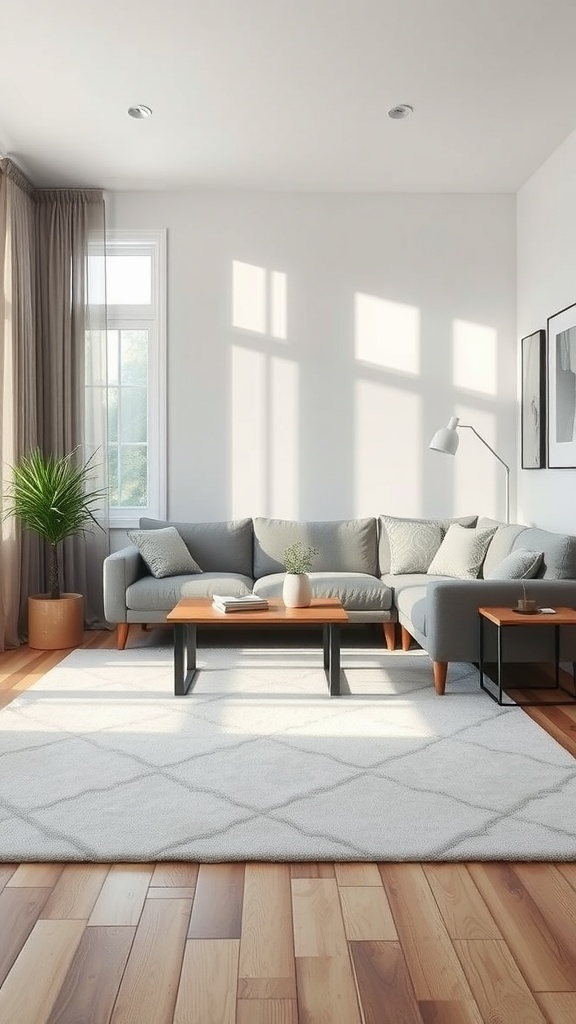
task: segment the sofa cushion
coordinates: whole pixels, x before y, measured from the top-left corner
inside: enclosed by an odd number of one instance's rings
[[[509,554],[497,565],[488,572],[484,571],[484,579],[495,580],[527,579],[536,577],[542,563],[543,552],[535,552],[523,549],[517,549]]]
[[[181,574],[198,573],[203,571],[193,557],[176,528],[171,527],[161,529],[128,531],[127,538],[138,548],[143,559],[154,577],[159,578]]]
[[[392,517],[380,516],[380,522],[383,528],[387,531],[390,550],[390,570],[391,574],[426,572],[443,539],[444,531],[442,524],[437,521],[428,521],[404,519],[396,519]]]
[[[355,573],[310,572],[309,576],[314,597],[338,598],[347,611],[388,611],[392,604],[392,594],[390,588],[372,575]],[[281,597],[285,573],[276,573],[259,578],[254,585],[254,593],[266,598]]]
[[[434,576],[428,573],[399,574],[395,575],[389,573],[382,575],[381,580],[392,590],[394,604],[398,605],[398,596],[404,589],[417,587],[428,586],[429,583],[447,579],[442,575]]]
[[[428,570],[431,574],[440,575],[462,579],[473,579],[478,578],[488,546],[496,530],[495,526],[486,529],[474,528],[466,528],[458,524],[452,524],[449,528],[443,541]]]
[[[376,519],[371,518],[337,521],[303,522],[256,517],[254,521],[254,577],[257,578],[284,571],[283,554],[285,549],[297,541],[316,548],[318,552],[314,559],[313,570],[317,572],[352,573],[377,575]]]
[[[480,517],[477,524],[478,528],[486,528],[495,527],[496,531],[488,547],[482,569],[482,573],[486,579],[486,574],[491,572],[511,552],[515,540],[526,530],[526,526],[519,524],[508,524],[486,517]],[[522,547],[530,547],[523,543]]]
[[[242,596],[251,593],[253,581],[250,577],[231,573],[203,573],[194,576],[181,575],[157,579],[147,576],[136,581],[126,589],[126,608],[135,611],[154,611],[166,612],[172,610],[182,597],[212,597],[215,593],[237,596]]]
[[[418,630],[424,635],[426,635],[427,618],[426,614],[427,598],[427,586],[418,586],[406,587],[397,595],[396,604],[399,612]]]
[[[526,528],[523,532],[513,543],[512,551],[520,547],[543,552],[543,569],[538,574],[545,579],[576,579],[576,536],[559,534],[536,528]]]
[[[379,573],[383,575],[391,571],[391,553],[387,530],[382,520],[394,520],[398,522],[408,522],[413,523],[417,522],[434,523],[439,523],[445,533],[453,522],[457,522],[466,527],[473,527],[477,521],[477,516],[468,516],[451,519],[434,518],[428,519],[421,519],[386,516],[382,515],[379,517],[378,530],[379,534],[378,549]]]
[[[220,572],[252,576],[252,519],[218,522],[196,523],[167,522],[146,518],[140,518],[141,529],[159,529],[168,526],[176,527],[193,557],[205,572]]]

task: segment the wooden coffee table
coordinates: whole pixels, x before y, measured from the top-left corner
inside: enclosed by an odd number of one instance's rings
[[[197,627],[202,625],[241,626],[288,626],[323,625],[324,668],[331,697],[340,695],[340,625],[348,623],[349,617],[338,599],[314,598],[310,606],[305,608],[287,608],[280,599],[269,599],[269,608],[264,610],[223,613],[214,608],[211,598],[185,598],[180,600],[173,610],[166,616],[166,620],[174,625],[174,695],[183,697],[192,689],[198,671],[196,662],[197,650]]]
[[[560,627],[576,627],[576,610],[566,607],[555,607],[553,613],[538,612],[529,614],[521,614],[508,607],[480,607],[478,611],[479,617],[479,671],[481,688],[497,703],[502,706],[537,706],[543,702],[522,701],[521,703],[504,701],[502,680],[503,650],[503,632],[508,629],[554,627],[555,679],[554,688],[558,693],[558,698],[552,702],[559,705],[575,703],[576,694],[562,686],[560,679],[559,663],[560,659]],[[497,695],[494,695],[484,683],[484,663],[485,627],[488,622],[497,628]],[[569,695],[571,700],[560,699],[561,691]]]

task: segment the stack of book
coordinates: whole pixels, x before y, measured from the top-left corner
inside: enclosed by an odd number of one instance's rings
[[[222,612],[246,611],[263,610],[268,609],[268,601],[253,594],[240,597],[213,595],[213,607]]]

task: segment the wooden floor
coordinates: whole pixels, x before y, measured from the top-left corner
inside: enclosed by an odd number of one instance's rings
[[[576,864],[492,863],[446,864],[182,864],[0,864],[0,1024],[338,1024],[576,1024]],[[24,648],[0,655],[0,704],[4,705],[60,660],[64,653],[44,654]],[[576,755],[576,707],[530,709],[530,715]],[[108,633],[87,634],[85,646],[109,646],[114,640]],[[153,643],[153,635],[136,633],[133,643]]]

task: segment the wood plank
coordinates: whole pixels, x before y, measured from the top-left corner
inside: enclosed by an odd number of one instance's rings
[[[47,902],[41,915],[41,919],[79,919],[88,920],[110,869],[110,865],[74,863],[66,865]]]
[[[315,862],[307,863],[292,863],[290,866],[291,878],[335,877],[335,867],[333,863]]]
[[[51,892],[50,888],[5,888],[0,896],[0,986],[12,967],[21,949],[32,930]]]
[[[400,944],[396,942],[364,941],[358,942],[352,941],[350,947],[363,1016],[364,1024],[422,1024],[422,1020]]]
[[[454,1000],[450,1001],[440,1000],[419,1001],[418,1005],[423,1024],[506,1024],[506,1022],[488,1021],[483,1022],[476,1004],[471,1000]]]
[[[151,882],[151,887],[196,887],[199,866],[198,863],[178,862],[163,862],[155,866]]]
[[[572,965],[571,977],[573,981],[569,988],[576,991],[576,908],[574,898],[574,891],[568,881],[555,865],[540,863],[519,863],[514,866],[515,873],[538,907],[557,941],[566,961]]]
[[[341,908],[335,879],[313,878],[311,879],[293,879],[291,883],[293,915],[295,957],[339,957],[347,955],[347,945]]]
[[[193,900],[195,891],[194,887],[182,887],[170,886],[162,887],[158,886],[156,887],[149,887],[147,895],[147,899],[186,899]]]
[[[576,989],[576,966],[567,959],[567,953],[550,927],[546,918],[516,873],[516,865],[493,862],[469,864],[469,870],[502,933],[512,954],[532,991],[563,991]]]
[[[151,865],[125,864],[117,864],[112,867],[108,873],[89,919],[88,926],[130,926],[137,925],[142,911],[153,869]]]
[[[273,978],[238,978],[238,998],[246,1000],[263,1001],[278,999],[283,1000],[295,998],[295,977]]]
[[[0,990],[0,1019],[3,1024],[45,1024],[50,1014],[82,936],[85,925],[79,921],[38,921],[32,931]]]
[[[472,1001],[470,989],[421,866],[415,863],[391,864],[380,864],[380,871],[398,932],[399,938],[418,1000]]]
[[[111,1024],[172,1024],[177,994],[179,974],[185,944],[191,909],[191,901],[170,899],[146,901],[136,932],[112,1016]]]
[[[576,1020],[576,992],[552,993],[537,993],[535,997],[550,1024],[573,1024]]]
[[[509,1024],[547,1024],[505,942],[500,940],[455,940],[455,947],[465,972],[477,1005],[484,1020],[502,1020]]]
[[[382,886],[378,888],[367,886],[347,886],[340,889],[340,895],[344,921],[345,933],[348,940],[385,940],[392,941],[397,940],[398,936],[387,897]]]
[[[334,865],[337,882],[339,887],[346,886],[382,886],[381,878],[376,864],[372,863],[351,863],[338,863]]]
[[[20,864],[7,883],[7,887],[23,887],[27,888],[36,887],[48,887],[52,888],[56,884],[64,869],[64,864],[47,863],[26,863]]]
[[[72,650],[57,650],[59,651],[46,652],[36,656],[32,663],[11,674],[5,684],[7,688],[3,688],[0,692],[0,708],[7,706],[19,693],[28,689],[52,668],[56,666]]]
[[[296,966],[300,1024],[361,1024],[361,1019],[355,984],[349,956],[325,956],[304,957],[297,959]]]
[[[85,928],[47,1024],[109,1024],[110,1018],[136,929],[132,927],[102,927]]]
[[[188,935],[189,938],[240,939],[242,923],[242,911],[245,865],[237,863],[225,864],[202,864],[199,869],[193,906]]]
[[[571,754],[576,757],[576,723],[572,716],[573,708],[557,708],[550,706],[544,710],[537,707],[523,709],[525,713],[547,732]]]
[[[453,939],[502,939],[502,935],[464,864],[433,863],[423,865],[424,873],[436,900],[449,935]]]
[[[18,866],[16,863],[4,863],[0,865],[0,892],[2,891],[9,880],[15,872]]]
[[[240,939],[187,939],[174,1017],[174,1024],[236,1024],[236,996]]]
[[[558,869],[563,876],[569,883],[574,890],[576,890],[576,863],[565,863],[557,864]]]
[[[237,1013],[236,1024],[299,1024],[298,1018],[297,1003],[295,999],[285,999],[249,1000],[239,999],[237,1005]]]
[[[288,865],[278,864],[246,863],[240,948],[239,979],[259,979],[263,978],[288,979],[292,982],[291,998],[296,998],[290,871]]]

